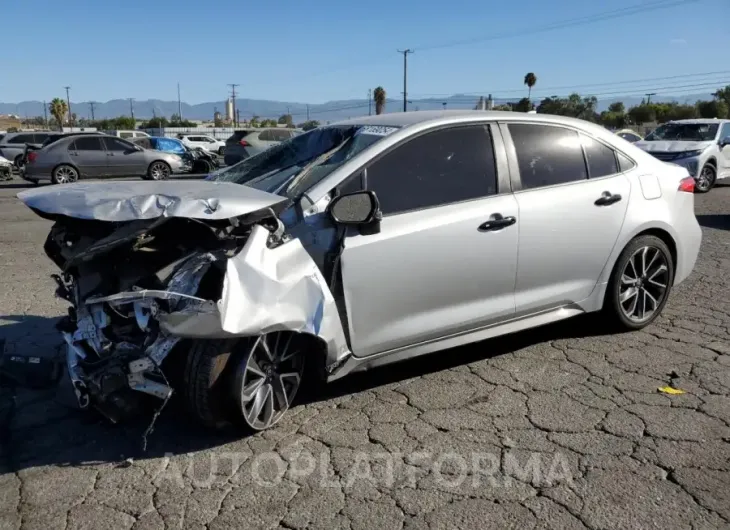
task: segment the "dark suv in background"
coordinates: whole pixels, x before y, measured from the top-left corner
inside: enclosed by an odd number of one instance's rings
[[[0,155],[13,163],[16,168],[22,167],[22,162],[26,147],[26,144],[43,144],[48,137],[54,132],[49,131],[32,131],[26,132],[5,133],[0,142]]]
[[[301,133],[300,129],[284,128],[252,128],[237,130],[227,139],[224,154],[224,160],[225,164],[230,166],[244,159],[264,151],[270,147]]]

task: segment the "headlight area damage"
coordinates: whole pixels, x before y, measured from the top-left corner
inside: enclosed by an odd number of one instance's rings
[[[320,270],[299,241],[288,236],[276,214],[287,205],[285,199],[239,185],[198,181],[190,183],[179,182],[82,184],[26,191],[17,196],[39,215],[55,221],[43,249],[62,271],[54,277],[58,285],[56,294],[70,302],[69,314],[58,325],[67,345],[66,358],[68,372],[80,408],[94,407],[115,422],[136,412],[145,393],[167,402],[174,389],[184,395],[192,413],[208,426],[219,426],[235,407],[251,429],[267,428],[284,414],[299,387],[304,358],[321,354],[325,368],[339,365],[349,353],[336,303]],[[169,379],[163,369],[183,376]]]

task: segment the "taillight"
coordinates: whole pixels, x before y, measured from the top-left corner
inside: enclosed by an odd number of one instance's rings
[[[686,177],[681,180],[677,191],[692,193],[694,193],[695,189],[695,181],[693,177]]]
[[[239,142],[241,146],[246,147],[250,146],[250,145],[247,141],[242,139],[240,142]]]
[[[33,162],[35,161],[37,157],[37,153],[35,152],[30,152],[29,154],[28,152],[27,158],[28,162]]]

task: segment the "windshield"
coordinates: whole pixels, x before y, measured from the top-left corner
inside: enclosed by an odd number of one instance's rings
[[[262,190],[295,198],[330,174],[337,168],[387,135],[398,129],[397,127],[379,127],[356,125],[320,127],[275,145],[264,151],[212,175],[209,179],[243,184]]]
[[[718,130],[719,124],[695,123],[668,123],[659,127],[645,137],[645,141],[652,141],[671,140],[676,141],[709,141],[714,140]]]

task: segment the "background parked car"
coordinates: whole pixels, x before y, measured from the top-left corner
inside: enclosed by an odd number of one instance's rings
[[[184,160],[180,155],[145,149],[120,138],[96,134],[86,134],[62,138],[37,151],[30,151],[23,178],[34,183],[43,180],[49,180],[57,184],[74,182],[82,178],[137,176],[153,180],[167,179],[171,174],[186,171]]]
[[[207,151],[223,155],[226,145],[224,141],[205,135],[179,135],[178,138],[186,145],[190,147],[199,147]]]
[[[6,133],[0,141],[0,156],[4,157],[12,162],[16,168],[22,167],[22,161],[25,150],[26,144],[41,144],[54,132],[48,131],[35,131],[33,132],[28,132]]]
[[[150,149],[180,155],[183,159],[188,167],[188,171],[195,173],[208,173],[219,167],[220,163],[217,155],[198,147],[191,147],[184,144],[181,140],[164,137],[133,138],[131,142],[146,149]]]
[[[235,131],[233,135],[227,139],[225,145],[224,160],[227,165],[232,165],[244,159],[259,153],[274,145],[291,138],[299,133],[298,129],[280,128],[255,128],[251,129],[244,129]]]
[[[57,132],[53,133],[49,133],[45,140],[41,143],[26,143],[24,151],[18,165],[16,164],[18,170],[22,172],[27,161],[28,153],[32,151],[38,150],[62,138],[70,136],[74,136],[88,134],[104,134],[99,132]]]
[[[105,130],[104,133],[108,135],[126,139],[136,138],[143,137],[149,137],[150,135],[145,132],[137,130]]]
[[[628,141],[632,143],[643,140],[643,137],[634,131],[630,129],[623,129],[615,132],[615,134]]]

